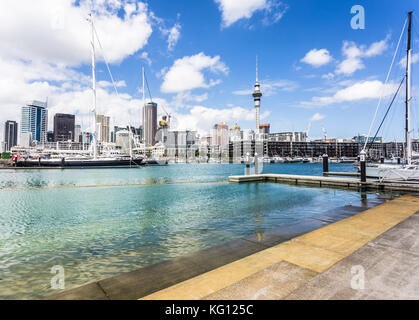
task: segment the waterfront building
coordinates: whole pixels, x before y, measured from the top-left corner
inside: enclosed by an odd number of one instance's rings
[[[47,138],[48,118],[47,102],[31,101],[22,107],[21,135],[21,144],[25,146],[27,142],[28,144],[29,147],[33,140],[39,143],[45,144]]]
[[[54,132],[52,131],[48,131],[47,134],[47,142],[54,142]]]
[[[143,131],[144,138],[143,142],[147,145],[150,146],[154,146],[156,142],[157,124],[157,107],[158,107],[157,103],[151,102],[145,105],[143,109],[143,123],[144,133]]]
[[[306,142],[307,140],[307,133],[305,132],[283,132],[281,133],[275,133],[269,134],[269,141],[286,142]]]
[[[364,145],[367,139],[367,136],[365,135],[358,135],[353,138],[354,141],[360,143],[364,143]],[[383,137],[375,137],[375,140],[374,137],[369,137],[368,139],[368,143],[383,143],[384,141]]]
[[[114,126],[114,130],[111,133],[111,142],[115,143],[116,141],[116,133],[120,131],[126,130],[128,129],[124,127]]]
[[[76,141],[75,130],[75,115],[69,114],[56,113],[54,117],[54,142],[65,141]]]
[[[259,126],[259,130],[261,134],[269,135],[270,133],[270,125],[269,123],[267,124],[260,124]]]
[[[81,125],[75,125],[74,141],[75,142],[81,142]]]
[[[220,123],[215,124],[212,129],[212,145],[215,146],[224,146],[228,145],[229,141],[229,135],[228,124],[223,122],[218,122]]]
[[[11,148],[17,145],[17,140],[18,134],[17,136],[18,129],[18,125],[16,121],[7,120],[5,124],[5,130],[4,141],[5,145],[4,147],[5,151],[10,151]]]
[[[125,129],[126,130],[121,130],[116,133],[116,142],[115,140],[116,148],[122,151],[120,152],[125,154],[129,153],[130,147],[130,135],[129,131]]]
[[[26,147],[31,147],[32,145],[33,140],[32,139],[32,134],[31,132],[27,132],[25,133],[21,133],[20,138],[20,145]]]
[[[110,117],[104,115],[98,114],[96,116],[96,129],[98,140],[98,142],[110,142]]]

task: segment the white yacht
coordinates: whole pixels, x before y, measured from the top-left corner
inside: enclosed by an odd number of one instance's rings
[[[405,101],[406,107],[405,139],[406,149],[405,155],[404,164],[391,164],[386,163],[375,165],[368,165],[366,168],[366,176],[372,178],[377,178],[381,180],[419,180],[419,164],[412,162],[412,153],[411,133],[412,131],[410,121],[411,114],[410,107],[410,103],[412,98],[411,93],[411,36],[412,12],[408,12],[408,35],[407,46],[406,69],[406,73],[393,99],[393,102],[403,82],[406,81],[406,97]],[[406,22],[401,33],[403,34],[406,26]],[[400,42],[400,39],[395,54],[396,56]],[[368,141],[368,138],[364,147],[364,151]],[[389,72],[391,71],[391,66]]]

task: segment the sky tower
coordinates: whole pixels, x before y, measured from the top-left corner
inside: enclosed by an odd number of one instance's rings
[[[262,93],[260,90],[260,85],[258,77],[258,59],[256,56],[256,82],[254,86],[254,91],[252,95],[253,95],[254,99],[255,110],[256,116],[256,133],[259,133],[260,119],[260,103],[262,95]]]

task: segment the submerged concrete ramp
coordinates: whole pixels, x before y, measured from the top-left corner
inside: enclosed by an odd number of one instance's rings
[[[343,220],[339,221],[221,267],[142,298],[148,300],[218,299],[400,299],[419,299],[419,214],[419,197],[410,195],[401,197]]]

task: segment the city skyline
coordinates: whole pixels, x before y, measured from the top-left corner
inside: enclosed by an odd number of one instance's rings
[[[255,79],[254,71],[255,57],[259,56],[260,81],[262,93],[261,122],[271,123],[271,132],[304,131],[310,127],[310,137],[321,138],[323,126],[330,137],[346,138],[367,132],[375,109],[379,91],[383,83],[403,24],[402,13],[414,5],[411,1],[392,7],[390,2],[384,7],[361,0],[366,12],[366,30],[353,30],[350,26],[352,2],[342,2],[338,5],[326,0],[321,6],[306,2],[298,6],[289,2],[254,0],[232,10],[228,0],[204,1],[196,8],[194,4],[188,5],[188,9],[161,1],[145,4],[122,1],[123,7],[114,7],[107,1],[95,5],[98,32],[115,78],[119,96],[114,93],[103,60],[98,52],[98,112],[112,117],[110,127],[128,124],[137,127],[141,124],[140,68],[145,64],[153,100],[160,105],[158,119],[167,112],[173,116],[172,127],[209,132],[214,123],[224,121],[232,125],[237,123],[243,128],[254,129],[254,108],[251,95]],[[1,133],[6,120],[19,120],[20,107],[29,99],[49,99],[49,112],[75,114],[85,132],[92,121],[89,112],[91,101],[88,40],[84,44],[86,23],[81,19],[88,9],[86,1],[77,1],[74,5],[64,0],[59,7],[47,0],[34,9],[45,21],[25,22],[36,29],[46,24],[48,28],[37,37],[40,45],[47,37],[51,37],[51,50],[47,51],[37,46],[30,48],[28,38],[18,32],[19,21],[8,21],[11,35],[1,35],[0,63],[11,83],[16,84],[16,89],[10,90],[6,83],[1,89]],[[386,123],[384,135],[387,141],[403,139],[403,102],[400,98],[392,117],[392,125]],[[58,35],[70,35],[70,25],[73,32],[79,32],[78,41],[70,40],[66,48],[77,47],[81,49],[77,54],[65,52],[59,48]],[[117,44],[109,45],[116,35],[104,33],[112,21],[118,21],[118,27],[125,32]],[[388,90],[393,90],[392,84],[404,72],[402,62],[404,50],[400,50]],[[200,11],[209,9],[203,23],[193,15]],[[17,9],[6,1],[5,12]],[[47,16],[48,8],[56,9],[52,17]],[[306,37],[307,29],[316,30],[311,37]],[[414,133],[417,138],[417,121],[413,119]],[[21,39],[23,48],[16,46],[15,39]],[[305,19],[305,24],[297,24],[297,19]],[[413,50],[413,62],[419,61]],[[23,90],[20,95],[15,94],[17,88]],[[132,35],[132,44],[125,41]],[[63,15],[63,9],[69,9],[68,14]],[[385,96],[383,104],[390,98]],[[28,11],[33,5],[28,3]]]

